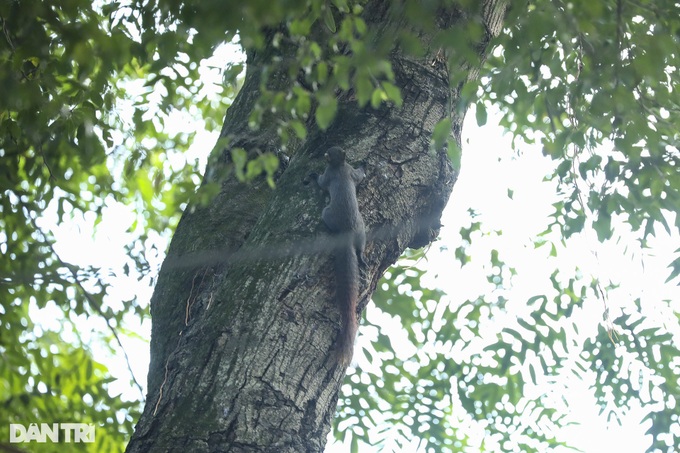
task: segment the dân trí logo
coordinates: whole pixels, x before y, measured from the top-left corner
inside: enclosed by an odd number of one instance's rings
[[[25,443],[29,442],[44,443],[48,441],[55,443],[63,442],[66,443],[93,443],[95,440],[95,425],[82,423],[32,423],[27,427],[22,424],[10,424],[10,443]]]

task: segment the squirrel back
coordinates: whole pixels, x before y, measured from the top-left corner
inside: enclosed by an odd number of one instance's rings
[[[337,245],[333,250],[336,278],[336,299],[342,314],[342,330],[338,338],[337,351],[339,361],[345,365],[349,365],[353,354],[353,347],[358,325],[356,309],[359,292],[359,263],[364,264],[363,255],[365,244],[365,226],[359,210],[356,195],[356,185],[362,181],[365,176],[363,169],[354,169],[345,160],[345,153],[340,147],[331,147],[326,154],[328,165],[324,173],[317,180],[319,185],[330,193],[330,203],[323,209],[322,218],[329,230],[337,235]]]

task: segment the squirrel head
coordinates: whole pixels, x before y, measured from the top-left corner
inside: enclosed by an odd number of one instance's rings
[[[341,166],[345,161],[345,152],[340,147],[334,146],[329,149],[325,154],[325,156],[328,161],[330,166]]]

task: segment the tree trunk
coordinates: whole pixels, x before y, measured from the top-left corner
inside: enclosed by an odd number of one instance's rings
[[[306,184],[307,174],[324,170],[323,152],[333,145],[346,149],[350,165],[364,167],[367,176],[357,189],[360,209],[367,227],[366,267],[362,269],[359,309],[363,310],[384,270],[396,261],[406,247],[422,248],[437,237],[441,214],[457,176],[444,149],[430,151],[433,128],[442,118],[451,118],[453,136],[458,146],[465,107],[457,109],[462,82],[450,87],[447,60],[424,36],[428,54],[420,59],[393,50],[390,59],[403,99],[403,107],[359,108],[351,93],[339,95],[337,117],[326,132],[315,131],[291,151],[289,164],[278,174],[274,191],[262,179],[246,185],[230,178],[223,183],[221,192],[204,207],[187,208],[179,224],[158,279],[151,303],[152,320],[151,357],[146,405],[127,452],[171,451],[212,452],[233,451],[319,452],[324,449],[345,369],[331,359],[342,317],[334,302],[334,275],[327,230],[320,219],[326,196],[316,184]],[[259,94],[261,67],[271,56],[267,50],[248,54],[248,68],[243,88],[226,115],[222,136],[231,138],[230,145],[250,150],[274,150],[278,145],[274,126],[253,132],[246,123]],[[499,33],[506,2],[489,0],[475,19],[453,8],[440,15],[439,30],[467,26],[471,20],[481,21],[485,32],[473,47],[482,60],[490,38]],[[379,35],[406,23],[388,11],[392,2],[376,1],[367,3],[362,18]],[[461,62],[468,79],[477,76],[479,63]],[[214,175],[228,154],[223,151],[206,171]]]

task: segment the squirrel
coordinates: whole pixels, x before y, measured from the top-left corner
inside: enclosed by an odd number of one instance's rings
[[[355,169],[346,162],[346,153],[339,147],[331,147],[325,154],[328,164],[323,174],[317,177],[318,186],[330,193],[330,203],[323,209],[322,219],[329,230],[338,236],[333,249],[336,279],[336,299],[342,314],[343,322],[342,330],[338,338],[337,355],[340,362],[346,366],[351,362],[354,342],[358,326],[356,310],[359,293],[359,264],[365,266],[363,255],[366,239],[365,225],[359,210],[356,195],[356,186],[366,177],[363,168]]]

